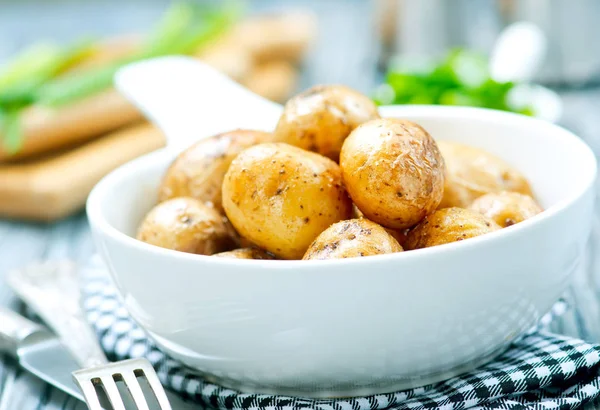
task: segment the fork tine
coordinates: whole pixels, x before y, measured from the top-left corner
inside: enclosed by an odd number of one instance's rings
[[[121,394],[118,389],[117,385],[112,376],[108,375],[109,376],[101,376],[100,379],[107,395],[111,404],[112,404],[114,410],[126,410],[125,406],[122,399]]]
[[[129,391],[129,395],[139,410],[148,410],[149,408],[138,378],[143,375],[159,405],[161,410],[172,410],[170,403],[154,369],[148,360],[140,358],[138,359],[131,359],[73,372],[73,376],[82,390],[91,410],[101,409],[97,393],[92,380],[100,380],[108,398],[114,410],[125,410],[124,402],[115,380],[124,381]],[[126,402],[130,402],[129,397]]]
[[[170,403],[166,395],[164,388],[160,382],[156,373],[149,361],[145,360],[141,360],[138,367],[143,373],[150,386],[150,387],[160,406],[161,410],[172,410]]]
[[[149,410],[148,404],[145,397],[138,380],[136,376],[133,372],[123,372],[121,375],[136,405],[138,410]]]
[[[90,379],[81,379],[78,377],[74,377],[75,381],[79,386],[84,396],[87,405],[90,410],[102,410],[102,407],[99,401],[95,387],[93,383]]]

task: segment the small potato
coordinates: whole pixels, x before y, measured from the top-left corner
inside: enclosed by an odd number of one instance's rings
[[[393,237],[394,237],[401,246],[404,247],[404,244],[406,241],[409,230],[410,229],[395,230],[387,228],[383,228]]]
[[[480,214],[470,210],[459,208],[447,208],[438,210],[428,216],[412,230],[408,232],[406,240],[404,244],[405,249],[410,250],[435,246],[463,240],[485,234],[501,228],[492,220]]]
[[[273,255],[261,249],[253,247],[248,248],[243,248],[237,249],[230,251],[219,253],[212,255],[218,257],[230,258],[241,259],[252,259],[259,260],[264,259],[268,260],[275,259]]]
[[[477,198],[468,208],[487,217],[492,219],[503,228],[523,221],[536,215],[542,211],[541,207],[537,204],[533,198],[527,195],[522,194],[515,192],[504,191],[496,193],[490,193]]]
[[[344,141],[353,129],[365,122],[379,117],[376,105],[367,97],[347,87],[339,85],[332,85],[328,86],[315,86],[299,94],[288,101],[274,132],[275,141],[287,143],[301,148],[319,153],[337,161]]]
[[[436,209],[442,199],[444,179],[444,161],[433,138],[420,126],[409,121],[394,119],[378,119],[366,123],[356,128],[346,140],[342,148],[340,161],[344,182],[353,201],[364,215],[369,219],[391,229],[403,229],[411,227]]]
[[[302,260],[320,259],[331,259],[360,257],[399,252],[403,250],[397,241],[381,226],[364,218],[357,219],[345,220],[334,224],[320,234],[310,246],[304,256]]]
[[[396,230],[383,227],[387,232],[398,241],[401,246],[402,246],[405,240],[408,229]],[[364,218],[364,214],[358,208],[354,203],[352,206],[352,218],[355,219],[360,218]]]
[[[477,198],[485,194],[504,190],[518,192],[526,195],[533,196],[531,189],[527,180],[519,171],[501,159],[480,149],[448,141],[437,141],[445,161],[446,167],[446,176],[443,199],[438,208],[455,207],[466,208]]]
[[[221,202],[221,188],[224,176],[232,161],[242,150],[254,145],[271,140],[273,135],[266,132],[250,130],[236,130],[221,134],[199,141],[181,153],[175,160],[167,171],[159,188],[159,201],[164,201],[171,198],[184,196],[194,198],[206,203],[212,204],[219,212],[223,212]]]
[[[334,223],[350,217],[352,204],[343,186],[339,166],[329,159],[317,154],[282,143],[268,143],[258,145],[242,151],[232,163],[223,181],[223,206],[229,219],[240,235],[260,247],[284,259],[301,259],[310,244],[321,232]]]
[[[146,216],[138,230],[137,239],[153,245],[169,249],[190,253],[209,255],[227,250],[234,246],[235,241],[230,235],[231,231],[227,227],[222,215],[212,208],[193,198],[180,197],[165,201],[155,206]]]

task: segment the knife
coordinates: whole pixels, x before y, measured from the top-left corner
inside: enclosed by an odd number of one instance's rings
[[[73,381],[71,373],[80,368],[76,361],[59,339],[47,329],[6,308],[0,308],[0,352],[5,353],[15,358],[24,369],[61,390],[83,401],[83,396]]]
[[[24,369],[57,388],[84,402],[84,398],[72,378],[72,372],[81,369],[77,361],[60,339],[52,333],[48,329],[29,320],[13,311],[6,308],[0,307],[0,353],[5,353],[15,358]],[[168,398],[173,410],[191,410],[198,407],[189,402],[185,402],[173,393],[166,391]]]
[[[68,383],[54,384],[54,377],[51,382],[40,376],[43,379],[82,401],[84,397],[71,379],[71,371],[107,364],[108,360],[100,346],[96,335],[87,321],[80,301],[81,297],[80,282],[80,270],[77,265],[72,262],[65,260],[31,264],[21,269],[8,272],[5,279],[14,292],[42,319],[62,343],[62,347],[71,357],[71,361],[60,370],[68,368],[65,372],[58,375],[63,380],[69,379]],[[173,410],[191,410],[201,408],[198,404],[184,401],[180,396],[168,390],[164,390]],[[26,319],[19,316],[30,324],[37,326]],[[69,386],[69,391],[60,386]],[[2,322],[0,322],[0,332],[2,327]],[[74,388],[76,394],[71,393]],[[13,315],[17,313],[10,311]]]

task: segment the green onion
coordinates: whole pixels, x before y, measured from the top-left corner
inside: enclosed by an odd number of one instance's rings
[[[3,131],[2,140],[2,144],[7,153],[12,154],[16,153],[21,146],[22,141],[21,136],[21,124],[19,118],[19,112],[16,110],[12,110],[8,111],[0,111],[0,126]]]
[[[150,56],[161,55],[168,52],[172,48],[172,44],[179,38],[184,35],[189,26],[193,23],[195,9],[193,5],[189,3],[177,3],[168,10],[162,20],[158,25],[154,32],[149,35],[142,48],[141,55]]]
[[[202,45],[206,45],[213,41],[230,28],[232,24],[238,16],[239,12],[239,8],[235,7],[235,3],[229,3],[233,5],[218,11],[210,11],[206,12],[201,9],[198,14],[204,14],[204,18],[201,20],[201,24],[197,23],[190,28],[186,35],[179,38],[173,43],[173,48],[170,53],[188,54],[194,52]]]
[[[42,43],[32,46],[0,69],[0,143],[4,144],[8,151],[18,149],[21,129],[19,122],[19,114],[22,109],[33,104],[37,104],[55,107],[71,103],[106,90],[112,86],[115,73],[126,64],[149,58],[173,54],[189,54],[214,40],[229,28],[238,16],[240,10],[236,3],[228,3],[228,7],[213,8],[190,3],[176,3],[168,9],[162,20],[148,37],[139,51],[132,56],[100,67],[80,72],[61,74],[94,52],[97,44],[88,40],[80,42],[66,49],[51,43]]]
[[[124,65],[135,60],[131,59],[127,59],[110,65],[55,79],[44,84],[37,89],[35,93],[34,101],[39,104],[54,107],[67,104],[97,93],[106,89],[112,85],[113,78],[116,72]]]
[[[39,76],[41,72],[46,72],[48,66],[53,66],[55,61],[61,55],[60,49],[57,45],[49,43],[39,43],[27,49],[21,54],[17,56],[10,62],[0,68],[0,91],[28,78]]]
[[[107,66],[61,77],[48,82],[39,87],[35,95],[35,103],[54,107],[71,103],[75,101],[95,94],[112,86],[114,74],[124,65],[147,58],[171,54],[188,54],[218,37],[221,33],[228,29],[233,21],[233,16],[230,10],[226,9],[210,14],[210,19],[198,19],[198,12],[192,5],[177,5],[167,16],[156,32],[149,37],[156,43],[147,42],[140,53]],[[179,22],[186,22],[186,27],[182,26]]]

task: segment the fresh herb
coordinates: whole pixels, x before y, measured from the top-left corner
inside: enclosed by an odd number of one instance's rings
[[[12,64],[8,66],[4,76],[0,76],[0,107],[6,110],[19,110],[37,101],[36,92],[45,83],[91,54],[95,50],[92,41],[87,40],[62,51],[58,47],[44,48],[36,59],[35,51],[38,47],[28,50]],[[21,71],[15,73],[15,69]]]
[[[44,84],[36,90],[34,99],[36,103],[54,107],[71,103],[109,88],[112,84],[115,73],[126,64],[144,59],[172,54],[190,54],[212,41],[228,29],[236,16],[236,11],[230,8],[209,12],[203,7],[187,3],[176,4],[166,15],[163,21],[158,27],[155,33],[151,34],[140,51],[132,56],[102,67],[62,77],[57,78]]]
[[[48,43],[34,45],[0,69],[0,126],[2,141],[7,151],[13,152],[19,149],[21,142],[20,111],[33,104],[55,107],[72,103],[103,91],[111,87],[115,73],[126,64],[150,58],[172,54],[190,54],[214,40],[228,29],[237,18],[240,10],[231,3],[217,9],[190,3],[176,3],[167,12],[155,30],[150,33],[138,52],[127,58],[88,70],[60,75],[94,52],[97,45],[90,41],[81,42],[71,47],[64,48]]]
[[[97,93],[109,88],[112,84],[113,78],[116,72],[124,65],[135,60],[131,59],[127,59],[101,67],[63,77],[60,77],[43,84],[34,91],[33,99],[35,103],[42,105],[55,107],[67,104]]]
[[[21,144],[21,123],[19,120],[19,115],[18,110],[11,110],[7,111],[0,111],[0,126],[3,130],[4,138],[3,142],[5,150],[10,154],[17,152]]]
[[[487,58],[477,53],[461,49],[457,49],[450,52],[443,60],[436,64],[428,61],[398,60],[392,64],[385,78],[385,83],[377,88],[374,100],[379,104],[428,104],[469,106],[482,107],[517,112],[528,115],[532,115],[532,108],[528,106],[514,106],[510,104],[509,93],[514,89],[515,84],[511,82],[499,82],[491,79]]]

